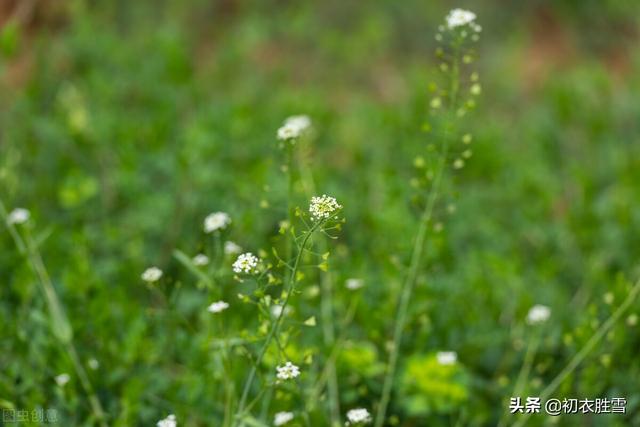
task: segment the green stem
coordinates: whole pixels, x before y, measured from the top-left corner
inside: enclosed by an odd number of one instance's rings
[[[285,311],[291,296],[295,289],[296,276],[303,253],[310,238],[313,233],[324,221],[317,221],[305,236],[298,252],[296,256],[294,264],[289,277],[287,293],[280,312],[268,334],[255,362],[251,369],[247,379],[245,383],[236,415],[237,418],[242,415],[244,411],[247,398],[258,368],[274,336],[278,334]]]
[[[61,303],[55,290],[40,254],[34,242],[26,231],[24,240],[13,224],[7,223],[7,212],[4,205],[0,200],[0,216],[7,226],[20,253],[26,257],[40,284],[48,306],[54,330],[53,334],[68,355],[83,388],[87,394],[90,406],[94,416],[102,427],[107,427],[105,415],[99,400],[96,395],[86,372],[78,356],[73,341],[73,331],[69,321],[65,314]]]
[[[384,380],[381,400],[378,408],[374,426],[379,427],[383,426],[392,391],[402,337],[412,293],[423,256],[428,227],[431,220],[447,161],[449,142],[448,134],[450,125],[446,123],[442,151],[438,167],[426,206],[421,216],[418,230],[414,244],[408,273],[402,285],[400,299],[396,313],[391,350]],[[459,73],[459,45],[456,45],[453,63],[450,92],[449,114],[454,117],[459,85],[458,81]]]

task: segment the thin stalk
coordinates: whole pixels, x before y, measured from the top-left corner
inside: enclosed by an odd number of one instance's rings
[[[332,307],[333,295],[333,281],[330,273],[321,274],[321,319],[324,344],[326,348],[332,348],[335,343],[335,332],[334,319]],[[335,358],[330,357],[326,362],[328,397],[329,408],[332,426],[336,426],[341,424],[340,414],[339,393],[339,387],[335,365]],[[302,165],[300,171],[301,178],[306,190],[307,196],[311,197],[316,191],[314,180],[310,169],[306,165]],[[327,249],[326,243],[323,240],[320,244],[320,252],[324,253]]]
[[[615,324],[635,300],[640,292],[640,280],[638,280],[630,291],[627,297],[614,313],[605,321],[584,346],[570,361],[565,367],[540,394],[540,401],[544,402],[560,385],[584,360],[599,342]],[[514,425],[514,427],[521,427],[526,423],[531,414],[526,412]]]
[[[20,253],[25,256],[31,268],[37,277],[49,309],[53,324],[56,328],[53,334],[69,357],[78,378],[88,398],[92,412],[100,426],[106,427],[105,415],[100,402],[96,395],[86,372],[79,358],[73,342],[73,331],[70,323],[64,312],[63,308],[40,254],[35,243],[27,231],[24,240],[13,224],[7,223],[7,212],[4,205],[0,200],[0,215],[5,223]]]
[[[393,339],[386,372],[383,384],[382,396],[377,412],[374,426],[379,427],[383,426],[392,391],[402,337],[412,293],[423,256],[428,227],[431,220],[439,192],[442,179],[446,165],[449,146],[449,139],[448,134],[450,126],[447,122],[443,139],[443,147],[437,170],[427,203],[419,222],[419,226],[412,252],[408,273],[402,285],[400,298],[396,314],[393,333]],[[451,95],[449,107],[449,113],[452,117],[455,112],[456,100],[459,87],[458,79],[459,75],[459,63],[458,54],[459,46],[456,46],[452,70],[452,77],[450,91]]]
[[[519,396],[530,373],[538,346],[540,341],[540,332],[536,330],[536,333],[528,344],[523,363],[520,370],[511,395],[516,397]],[[507,412],[504,412],[497,426],[501,427],[505,425]]]
[[[255,362],[251,369],[247,379],[245,383],[236,415],[237,417],[243,414],[250,389],[256,374],[258,366],[260,365],[265,354],[273,338],[279,331],[282,319],[291,296],[295,288],[296,276],[303,253],[310,238],[314,232],[324,221],[317,221],[307,233],[304,238],[296,256],[294,264],[289,277],[287,293],[280,312],[268,334]]]

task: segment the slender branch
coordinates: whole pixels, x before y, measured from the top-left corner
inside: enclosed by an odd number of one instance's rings
[[[237,418],[242,415],[245,410],[246,401],[257,370],[273,338],[279,331],[284,314],[290,298],[295,289],[296,280],[296,276],[305,247],[313,233],[325,221],[318,221],[306,235],[296,256],[292,271],[289,277],[288,284],[287,294],[283,303],[280,312],[268,334],[255,362],[252,367],[245,383],[236,415]]]
[[[382,396],[378,408],[374,426],[379,427],[383,426],[392,391],[402,337],[412,293],[423,256],[428,227],[431,221],[435,205],[438,197],[442,179],[446,165],[449,146],[449,137],[450,127],[448,123],[443,138],[443,146],[439,161],[438,167],[428,199],[427,204],[421,216],[418,230],[414,244],[408,273],[402,285],[401,294],[396,314],[393,333],[393,339],[386,372],[383,384]],[[459,88],[459,57],[458,53],[460,45],[456,45],[452,71],[450,92],[449,115],[454,116],[456,101]]]

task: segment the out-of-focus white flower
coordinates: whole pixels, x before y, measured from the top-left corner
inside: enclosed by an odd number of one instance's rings
[[[236,254],[240,253],[242,250],[242,248],[234,242],[232,241],[226,241],[224,244],[224,253],[229,255]]]
[[[352,409],[348,411],[346,415],[347,419],[346,425],[348,426],[360,424],[369,424],[372,420],[371,416],[368,410],[364,408],[358,408],[356,409]]]
[[[299,367],[295,365],[288,361],[282,366],[277,366],[277,378],[283,380],[295,378],[299,376],[300,372]]]
[[[193,261],[194,265],[199,266],[203,266],[208,265],[210,261],[208,257],[204,254],[199,254],[194,257],[192,261]]]
[[[329,218],[333,213],[342,208],[342,206],[337,203],[336,199],[330,196],[325,195],[321,196],[316,196],[312,197],[309,208],[309,211],[313,219],[318,220]]]
[[[365,285],[364,284],[363,280],[358,278],[348,278],[345,283],[345,287],[350,290],[356,290],[361,288]]]
[[[55,380],[58,386],[62,387],[66,385],[70,380],[70,376],[66,373],[64,373],[57,375],[55,378]]]
[[[232,266],[234,273],[251,273],[256,272],[259,259],[251,253],[247,252],[238,256],[238,257]]]
[[[28,221],[30,217],[30,211],[26,209],[22,208],[14,208],[8,215],[7,219],[7,223],[12,224],[22,224]]]
[[[277,136],[279,140],[287,141],[295,139],[299,137],[301,133],[297,127],[289,124],[285,124],[279,128],[277,132]]]
[[[441,365],[454,365],[457,361],[457,353],[453,351],[444,351],[442,352],[438,352],[436,355],[437,362]]]
[[[278,129],[277,134],[277,139],[284,141],[288,141],[293,140],[298,138],[309,129],[311,125],[311,121],[309,117],[305,115],[299,115],[295,116],[292,116],[286,119],[284,124]]]
[[[291,412],[279,412],[275,414],[274,421],[274,426],[281,426],[286,424],[294,418],[294,414]]]
[[[161,420],[157,422],[157,427],[177,427],[177,421],[175,415],[171,414],[166,417],[166,418]]]
[[[152,283],[157,281],[162,277],[163,273],[158,267],[153,266],[149,268],[148,268],[142,273],[141,277],[145,282]]]
[[[548,306],[536,304],[529,311],[527,315],[527,323],[532,324],[530,325],[538,324],[542,323],[548,320],[551,314],[551,310]]]
[[[87,363],[90,369],[95,370],[97,370],[99,367],[99,361],[94,358],[90,358]]]
[[[224,301],[220,300],[222,301],[215,302],[210,305],[207,310],[212,313],[219,313],[225,310],[229,307],[229,304]]]
[[[449,29],[451,29],[469,24],[473,22],[477,18],[474,12],[457,8],[450,11],[446,18],[446,22]]]
[[[285,120],[285,125],[289,125],[298,128],[301,133],[306,132],[311,126],[311,119],[306,115],[295,115],[290,117]]]
[[[217,230],[225,229],[231,222],[231,218],[227,213],[223,212],[215,212],[210,214],[205,218],[204,223],[204,231],[207,233],[211,233]]]
[[[277,318],[278,316],[279,318],[283,310],[283,306],[279,304],[275,304],[271,306],[270,311],[272,316]],[[289,306],[288,305],[284,310],[284,315],[288,315],[291,311],[293,309]]]

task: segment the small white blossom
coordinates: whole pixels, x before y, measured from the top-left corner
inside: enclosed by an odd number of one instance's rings
[[[288,141],[299,138],[301,135],[309,129],[311,125],[311,121],[308,116],[302,115],[294,116],[287,118],[284,124],[278,129],[277,134],[277,139],[284,141]]]
[[[175,415],[171,414],[166,417],[166,418],[161,420],[157,422],[157,427],[176,427],[177,425],[177,421]]]
[[[472,23],[476,18],[476,14],[470,11],[457,8],[450,11],[446,18],[446,22],[449,29],[451,29],[466,25]]]
[[[215,212],[210,214],[205,218],[204,223],[204,231],[207,233],[211,233],[217,230],[225,229],[231,222],[231,218],[227,213],[223,212]]]
[[[283,306],[279,304],[275,304],[271,306],[270,311],[272,316],[277,318],[278,316],[279,318],[283,310]],[[288,315],[292,310],[291,306],[287,306],[284,310],[284,315]]]
[[[30,217],[30,211],[26,209],[22,208],[16,208],[10,212],[7,218],[7,223],[12,224],[22,224],[28,221]]]
[[[97,359],[93,358],[90,358],[87,363],[90,369],[95,370],[97,370],[98,369],[100,365]]]
[[[275,414],[274,421],[274,426],[281,426],[288,423],[289,421],[293,420],[294,416],[295,415],[291,412],[279,412]]]
[[[356,290],[361,288],[365,285],[364,284],[363,280],[358,278],[348,278],[345,283],[345,287],[350,290]]]
[[[311,126],[311,119],[306,115],[296,115],[290,117],[285,120],[285,125],[296,127],[301,133],[306,132]]]
[[[311,200],[309,208],[309,211],[313,219],[318,220],[329,218],[333,213],[342,208],[342,206],[338,204],[335,198],[325,195],[321,196],[314,196]]]
[[[436,355],[437,360],[440,365],[454,365],[457,361],[457,353],[453,351],[444,351],[442,352],[438,352]]]
[[[204,254],[198,254],[192,260],[194,265],[199,266],[203,266],[208,265],[210,261],[208,257]]]
[[[300,372],[299,367],[295,365],[290,362],[286,362],[284,366],[277,366],[277,378],[283,380],[295,378],[299,376]]]
[[[537,304],[533,306],[529,311],[527,315],[527,323],[531,324],[531,325],[543,323],[549,319],[551,312],[550,308],[547,306]]]
[[[346,415],[347,419],[346,425],[348,426],[356,424],[366,424],[371,422],[372,420],[371,416],[368,410],[364,408],[360,408],[356,409],[352,409],[348,411]]]
[[[226,241],[224,244],[224,253],[229,255],[233,254],[237,254],[241,252],[242,248],[234,242],[232,241]]]
[[[229,307],[229,304],[221,300],[222,301],[215,302],[210,305],[207,310],[212,313],[219,313],[225,310]]]
[[[233,264],[232,268],[235,273],[252,273],[256,271],[259,259],[251,253],[247,252],[238,256],[237,260]]]
[[[56,376],[55,379],[56,382],[58,386],[62,387],[66,385],[70,380],[70,376],[66,373],[62,373],[62,374]]]
[[[142,280],[143,280],[149,283],[152,283],[157,281],[162,277],[163,273],[160,269],[154,266],[149,268],[148,268],[143,272],[141,276]]]

